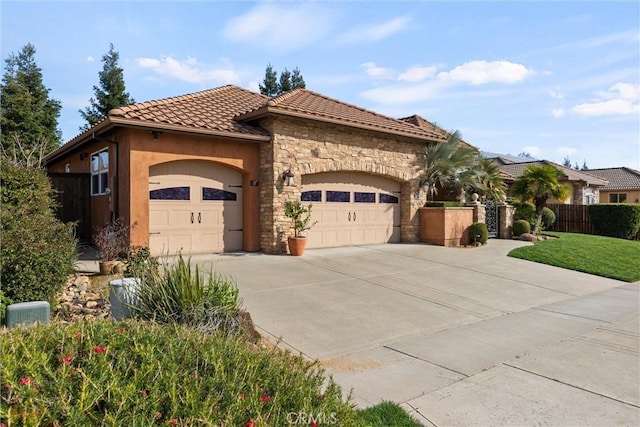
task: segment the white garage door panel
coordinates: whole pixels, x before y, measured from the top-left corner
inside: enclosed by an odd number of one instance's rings
[[[150,248],[153,255],[184,253],[208,253],[237,251],[242,249],[242,177],[239,172],[210,162],[198,161],[178,161],[151,167],[149,183],[150,196],[149,209]]]
[[[399,203],[382,203],[380,194],[386,195],[385,200],[391,199],[399,202],[400,190],[400,183],[382,177],[361,173],[339,172],[341,173],[322,173],[302,176],[302,191],[305,198],[313,198],[312,221],[318,222],[308,233],[308,247],[312,248],[396,242],[400,242],[400,210]],[[303,199],[303,203],[310,202]]]

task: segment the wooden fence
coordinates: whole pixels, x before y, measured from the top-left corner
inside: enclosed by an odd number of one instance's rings
[[[597,234],[595,231],[590,218],[587,205],[563,204],[552,204],[548,203],[547,207],[554,211],[556,215],[556,222],[548,229],[551,231],[580,233],[587,234]],[[640,230],[635,237],[635,240],[640,240]]]

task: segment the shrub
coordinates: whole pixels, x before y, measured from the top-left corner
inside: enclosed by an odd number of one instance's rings
[[[514,203],[516,210],[514,214],[514,221],[520,220],[524,220],[528,222],[532,227],[536,221],[536,216],[535,205],[531,203],[526,202]]]
[[[542,223],[543,229],[547,229],[549,228],[555,223],[556,219],[556,215],[553,210],[547,207],[544,207],[542,213]]]
[[[123,219],[119,218],[113,222],[107,224],[101,227],[96,227],[96,231],[93,237],[94,242],[99,251],[100,257],[103,261],[113,261],[118,259],[130,252],[129,243],[129,230],[135,227],[136,222],[130,227],[124,223]]]
[[[206,275],[201,273],[198,266],[192,267],[190,261],[186,261],[180,254],[176,263],[171,265],[165,264],[164,270],[161,274],[153,263],[144,265],[142,269],[134,272],[134,276],[140,280],[138,288],[132,289],[134,305],[130,306],[136,317],[165,324],[179,323],[205,331],[222,330],[228,333],[242,332],[244,325],[239,313],[238,296],[239,292],[233,279],[213,272]]]
[[[9,298],[5,296],[2,290],[0,288],[0,325],[4,324],[4,320],[6,312],[6,307],[11,304],[12,304],[12,302]]]
[[[147,274],[150,272],[158,272],[160,265],[157,257],[152,257],[149,248],[144,246],[132,246],[128,254],[127,261],[127,266],[124,272],[125,277],[133,277],[137,274]]]
[[[475,242],[483,244],[483,245],[487,243],[488,237],[488,230],[486,224],[480,222],[476,222],[471,225],[469,229],[469,238],[470,242]]]
[[[633,240],[640,229],[640,204],[596,204],[588,206],[588,211],[593,225],[597,234],[605,236],[627,239]]]
[[[423,425],[408,414],[396,403],[388,401],[383,401],[374,406],[361,410],[358,415],[360,420],[360,425],[367,426],[383,426],[406,427],[419,427]]]
[[[514,236],[519,236],[523,234],[527,234],[531,232],[531,225],[528,221],[521,219],[522,220],[518,220],[514,221],[512,230]]]
[[[301,237],[304,232],[311,229],[318,221],[311,223],[311,218],[312,204],[309,204],[308,207],[304,207],[300,201],[287,201],[285,204],[285,216],[291,219],[294,230],[294,237]]]
[[[55,297],[63,288],[77,258],[74,224],[63,224],[55,218],[53,211],[54,205],[50,183],[44,170],[17,166],[3,162],[0,169],[0,189],[2,209],[0,216],[2,235],[2,243],[0,251],[0,272],[3,294],[15,303],[37,300],[45,300],[53,303]]]
[[[462,202],[458,201],[427,201],[424,205],[424,207],[463,207],[466,205]]]
[[[246,426],[250,419],[257,426],[290,426],[291,413],[320,414],[329,422],[332,416],[343,426],[356,426],[354,405],[343,399],[341,388],[316,364],[278,349],[257,348],[240,339],[225,337],[219,334],[202,334],[196,330],[178,325],[169,326],[129,320],[125,322],[100,321],[42,325],[15,329],[0,335],[0,346],[3,350],[0,372],[0,421],[8,425],[112,425],[135,426],[168,425],[193,426]]]

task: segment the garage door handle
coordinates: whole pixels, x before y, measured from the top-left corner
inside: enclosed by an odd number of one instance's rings
[[[353,215],[353,220],[356,221],[356,212],[354,212]]]
[[[351,212],[349,212],[348,215],[348,221],[351,221]]]
[[[198,223],[201,223],[201,214],[199,211],[198,216]]]
[[[192,225],[194,222],[194,214],[192,211],[191,214],[190,219]]]

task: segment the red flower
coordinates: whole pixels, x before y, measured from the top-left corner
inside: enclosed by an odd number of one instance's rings
[[[141,390],[141,393],[144,398],[147,398],[148,396],[148,392],[145,390]]]
[[[271,398],[270,397],[269,395],[265,393],[261,396],[261,400],[264,404],[265,403],[269,402]]]
[[[254,427],[254,421],[251,419],[249,419],[246,423],[246,427]]]
[[[93,350],[94,350],[95,353],[100,354],[105,353],[106,351],[106,347],[100,346],[95,346]]]
[[[317,427],[317,422],[313,420],[312,420],[310,424],[311,427]]]
[[[58,359],[62,364],[70,364],[72,359],[72,357],[70,356],[65,356],[67,357],[62,357]]]
[[[118,328],[117,328],[116,332],[118,333],[122,333],[124,332],[124,328],[120,327]]]
[[[24,377],[20,379],[20,384],[24,386],[27,386],[31,384],[32,380],[32,379],[28,377]]]
[[[158,412],[157,411],[155,418],[158,420],[162,418],[162,413]]]
[[[170,425],[177,425],[178,423],[178,421],[175,417],[173,420],[172,418],[169,422]]]
[[[82,339],[83,337],[82,333],[81,332],[77,332],[76,334],[76,338],[78,339]]]
[[[239,393],[238,398],[242,400],[246,399],[245,398],[245,394],[243,393]]]

